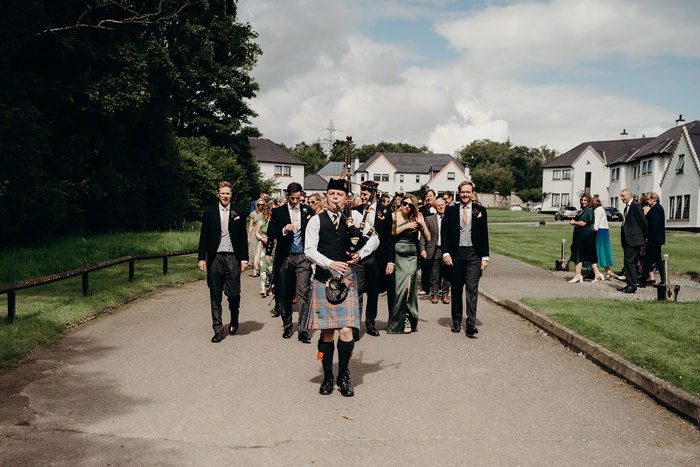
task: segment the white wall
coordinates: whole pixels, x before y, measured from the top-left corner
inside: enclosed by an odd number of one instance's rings
[[[303,188],[304,170],[304,166],[296,164],[297,165],[279,163],[259,162],[260,171],[264,178],[270,178],[276,180],[276,184],[271,195],[276,197],[282,195],[282,193],[287,187],[290,182],[298,182]],[[289,176],[281,175],[283,176],[275,175],[275,165],[290,166],[291,168],[291,175]]]
[[[440,193],[449,190],[456,194],[459,184],[468,179],[468,168],[466,168],[464,174],[455,162],[451,162],[437,174],[434,177],[428,184],[429,188],[433,189],[436,193]],[[453,173],[455,178],[452,181],[448,179],[448,173]]]
[[[566,205],[572,205],[571,203],[573,199],[572,196],[573,188],[572,190],[573,170],[572,170],[572,180],[554,180],[553,177],[554,170],[559,170],[561,175],[561,170],[570,169],[565,167],[563,168],[549,168],[543,169],[543,194],[546,194],[543,204],[542,211],[556,211],[561,204],[561,194],[565,193],[569,193],[569,203]],[[560,203],[556,206],[552,206],[552,193],[560,195]]]
[[[682,137],[675,151],[670,160],[668,170],[661,186],[661,203],[666,213],[666,224],[667,228],[700,228],[700,175],[693,159],[693,157],[685,137]],[[689,219],[669,219],[670,197],[679,195],[690,195],[690,208]],[[683,173],[676,173],[676,168],[678,161],[678,156],[683,154],[685,160]]]

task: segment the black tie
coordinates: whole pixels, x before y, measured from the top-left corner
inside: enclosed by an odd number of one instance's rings
[[[626,205],[624,210],[623,217],[624,218],[623,221],[623,223],[626,219],[629,206],[630,205]]]

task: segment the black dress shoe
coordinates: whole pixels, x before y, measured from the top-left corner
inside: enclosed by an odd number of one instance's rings
[[[380,335],[379,331],[378,331],[374,325],[368,325],[366,329],[366,333],[372,336],[376,337]]]
[[[451,332],[456,333],[462,332],[461,331],[461,325],[459,324],[453,324],[451,328]]]
[[[643,282],[640,282],[636,284],[636,287],[639,288],[644,288],[648,285],[647,284]]]
[[[238,323],[235,324],[231,323],[229,327],[229,335],[234,335],[237,331],[239,327]]]
[[[352,333],[354,341],[356,341],[356,342],[360,340],[360,332],[358,328],[352,328]]]
[[[283,336],[281,336],[285,339],[290,339],[293,333],[293,329],[292,326],[289,326],[284,328]]]
[[[324,395],[330,395],[333,391],[334,379],[332,374],[325,376],[319,390],[319,394]]]
[[[300,331],[298,334],[298,340],[303,343],[307,344],[311,343],[311,341],[307,331]]]
[[[223,339],[223,333],[215,333],[211,340],[212,343],[218,343],[222,341]]]
[[[467,327],[466,332],[466,336],[472,338],[476,336],[474,335],[478,333],[478,329],[475,327]]]
[[[618,288],[618,292],[619,291],[626,293],[635,293],[636,291],[636,287],[633,287],[629,285],[627,286],[622,288]]]
[[[346,397],[354,397],[354,389],[350,381],[350,376],[348,371],[346,373],[338,375],[337,383],[340,389],[341,394]]]

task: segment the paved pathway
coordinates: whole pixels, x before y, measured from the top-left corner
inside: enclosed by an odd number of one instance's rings
[[[357,345],[350,367],[356,389],[355,398],[343,398],[337,391],[326,397],[318,395],[321,373],[314,346],[283,339],[280,321],[269,316],[267,301],[256,296],[256,280],[246,276],[240,331],[217,345],[211,344],[207,285],[201,280],[148,296],[69,335],[53,347],[33,354],[16,370],[0,376],[0,465],[269,465],[290,464],[380,465],[473,464],[506,465],[576,464],[581,465],[640,464],[698,465],[700,461],[700,436],[696,427],[666,410],[618,378],[568,350],[521,319],[482,299],[479,311],[480,332],[476,340],[450,332],[449,306],[421,300],[419,332],[406,336],[389,336],[382,332],[378,339],[365,335]],[[489,269],[483,283],[494,295],[519,294],[511,280],[498,278],[499,266]],[[380,318],[387,315],[385,298],[380,298]],[[498,285],[504,279],[509,288]]]

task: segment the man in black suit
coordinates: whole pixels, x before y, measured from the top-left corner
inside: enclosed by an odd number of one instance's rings
[[[430,292],[431,284],[431,280],[432,262],[426,260],[421,257],[419,260],[421,272],[421,278],[419,295],[424,295]],[[434,205],[436,198],[435,190],[429,189],[424,193],[423,206],[418,210],[423,216],[426,221],[430,216],[434,215],[436,211]]]
[[[372,181],[366,181],[361,184],[360,195],[362,203],[353,209],[364,214],[365,208],[369,209],[365,226],[365,232],[373,226],[379,239],[380,245],[377,251],[362,259],[355,265],[354,270],[357,278],[359,311],[361,316],[363,305],[363,294],[367,293],[367,300],[365,314],[366,333],[375,337],[381,335],[376,328],[376,319],[379,293],[386,290],[386,284],[387,264],[394,265],[393,248],[391,237],[392,218],[388,208],[377,202],[377,183]],[[353,327],[353,336],[355,341],[359,341],[359,329]],[[370,199],[374,194],[372,202],[367,208]]]
[[[198,266],[200,270],[207,273],[207,283],[210,290],[211,314],[215,333],[211,341],[217,343],[223,341],[222,306],[222,291],[228,297],[229,307],[231,314],[231,321],[228,334],[233,335],[237,331],[239,324],[240,290],[240,274],[247,269],[248,259],[248,251],[246,231],[246,218],[244,210],[237,211],[230,206],[232,192],[230,182],[223,181],[219,183],[217,195],[220,201],[218,206],[207,209],[203,217],[198,250]]]
[[[452,269],[450,274],[452,299],[452,332],[460,333],[463,313],[462,291],[466,284],[466,302],[467,306],[466,333],[467,337],[473,338],[478,331],[476,327],[476,315],[478,295],[478,284],[483,271],[487,268],[489,260],[489,246],[486,208],[473,202],[474,192],[474,183],[470,181],[464,181],[459,185],[458,194],[461,202],[447,208],[442,222],[441,237],[444,264]]]
[[[655,264],[658,269],[661,279],[661,284],[666,284],[665,272],[661,256],[661,246],[665,244],[665,213],[663,208],[660,204],[658,194],[651,192],[646,195],[651,208],[645,216],[648,227],[648,235],[641,276],[638,287],[646,287],[646,279],[653,268]]]
[[[300,183],[292,182],[287,187],[287,203],[273,210],[271,216],[267,233],[268,239],[276,243],[275,256],[273,268],[276,298],[281,306],[281,315],[284,327],[283,338],[288,339],[293,335],[292,314],[293,301],[296,297],[299,310],[298,340],[304,343],[310,343],[310,338],[306,330],[301,326],[305,321],[304,315],[307,311],[311,271],[310,262],[304,253],[305,235],[306,226],[313,213],[309,208],[300,204],[303,193]]]
[[[431,288],[431,302],[435,304],[441,299],[445,304],[449,304],[449,282],[445,276],[443,256],[443,252],[441,244],[441,225],[445,212],[446,206],[443,198],[437,198],[435,202],[435,207],[436,211],[435,215],[425,218],[425,222],[430,234],[430,241],[425,241],[425,236],[421,236],[419,241],[421,258],[426,261],[430,268]]]
[[[637,274],[637,261],[640,249],[645,243],[648,233],[647,224],[642,207],[633,199],[633,195],[629,189],[622,189],[620,197],[625,204],[623,211],[623,220],[621,232],[621,239],[624,255],[624,268],[626,287],[618,288],[619,291],[627,293],[636,293],[638,279]]]

